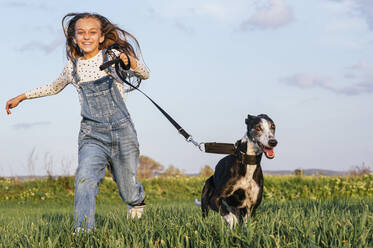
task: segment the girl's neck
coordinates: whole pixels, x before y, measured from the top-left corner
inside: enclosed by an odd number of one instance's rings
[[[99,50],[96,51],[86,54],[85,53],[83,57],[81,57],[81,60],[87,60],[92,58],[96,56],[99,52]]]

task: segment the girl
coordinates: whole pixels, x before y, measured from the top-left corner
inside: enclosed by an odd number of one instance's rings
[[[121,47],[113,52],[118,55],[126,66],[130,62],[130,69],[126,71],[122,70],[126,75],[128,79],[134,79],[138,82],[149,77],[148,72],[139,59],[141,55],[139,45],[135,37],[113,24],[107,19],[101,15],[89,13],[69,13],[63,18],[62,23],[66,39],[66,52],[68,60],[60,76],[56,81],[13,98],[6,103],[6,112],[11,115],[10,109],[14,108],[23,100],[57,94],[70,83],[76,87],[80,99],[82,120],[79,133],[78,168],[76,173],[74,205],[75,211],[75,225],[76,231],[84,230],[88,231],[94,228],[95,198],[98,191],[98,184],[104,178],[106,165],[110,169],[114,179],[117,184],[121,198],[129,207],[129,218],[140,218],[143,212],[145,195],[141,183],[136,180],[136,176],[139,153],[139,146],[136,131],[132,122],[124,101],[124,86],[115,71],[109,68],[111,73],[100,71],[99,67],[106,58],[105,49],[117,42]],[[134,40],[134,46],[130,44],[129,39]]]

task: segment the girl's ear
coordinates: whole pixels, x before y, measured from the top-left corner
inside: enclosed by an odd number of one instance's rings
[[[99,40],[99,43],[102,43],[104,41],[105,37],[106,36],[102,35],[101,36]]]
[[[77,43],[75,37],[73,37],[73,41],[76,45]]]

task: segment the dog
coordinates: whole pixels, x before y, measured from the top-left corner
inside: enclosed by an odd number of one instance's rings
[[[215,168],[214,174],[209,178],[206,181],[202,191],[201,204],[196,199],[196,204],[201,206],[203,218],[207,217],[210,208],[219,213],[232,229],[238,222],[243,223],[247,223],[248,218],[254,215],[257,208],[261,203],[263,191],[263,175],[260,163],[263,153],[269,159],[273,159],[275,155],[273,149],[278,143],[275,137],[275,125],[271,118],[264,114],[256,116],[249,115],[245,121],[247,128],[244,137],[235,143],[235,154],[226,156],[219,161]]]

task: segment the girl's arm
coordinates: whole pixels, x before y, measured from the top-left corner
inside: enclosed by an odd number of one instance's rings
[[[66,85],[70,83],[71,81],[71,72],[72,68],[69,62],[68,62],[63,71],[60,75],[58,79],[51,83],[35,89],[27,92],[11,99],[7,101],[6,106],[5,108],[8,115],[11,114],[10,108],[11,109],[17,107],[19,103],[23,101],[23,100],[36,98],[56,94],[66,87]]]
[[[32,90],[25,93],[27,99],[31,99],[36,98],[47,96],[54,95],[58,93],[64,89],[72,80],[71,71],[72,73],[72,63],[69,61],[65,66],[62,72],[58,78],[58,79],[51,83],[37,88]]]

